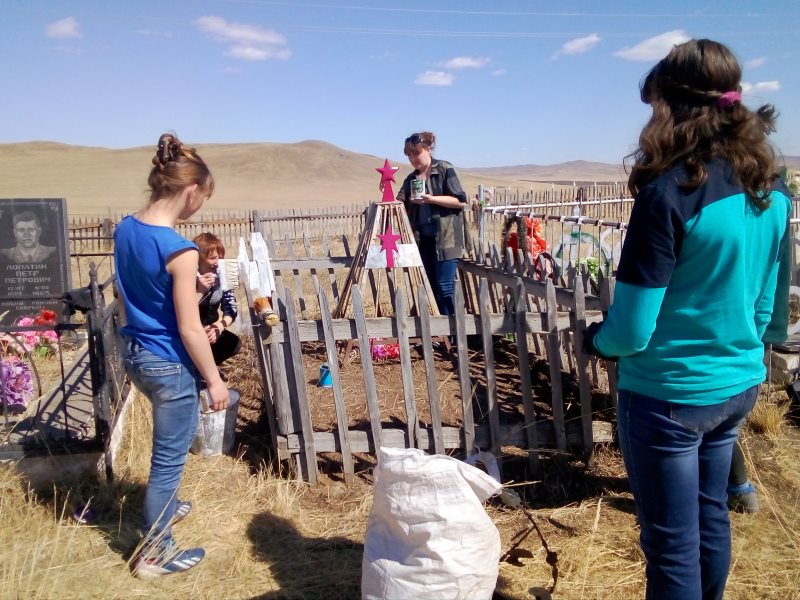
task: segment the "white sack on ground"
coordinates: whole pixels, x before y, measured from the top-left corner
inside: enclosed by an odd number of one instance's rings
[[[442,599],[490,599],[496,585],[501,550],[499,532],[485,511],[483,502],[500,490],[501,484],[482,471],[456,459],[442,455],[429,455],[418,449],[380,448],[378,452],[378,465],[375,470],[374,501],[367,528],[362,565],[362,598],[371,600]]]

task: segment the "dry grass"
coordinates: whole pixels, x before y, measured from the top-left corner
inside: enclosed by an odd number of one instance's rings
[[[762,394],[748,417],[747,422],[749,427],[753,432],[768,435],[780,435],[786,422],[786,418],[791,409],[791,404],[789,399],[785,392],[773,393],[771,399]]]
[[[180,495],[196,505],[190,518],[175,527],[179,543],[203,545],[209,554],[202,564],[190,573],[147,583],[130,577],[127,562],[137,543],[141,500],[148,469],[151,419],[147,401],[138,396],[133,402],[116,467],[117,481],[113,484],[91,481],[36,493],[26,490],[20,478],[7,468],[0,469],[0,598],[358,598],[362,544],[372,499],[368,471],[349,487],[325,477],[318,488],[278,477],[251,462],[226,456],[204,459],[190,455]],[[590,469],[578,464],[546,464],[542,483],[516,489],[528,493],[529,510],[551,550],[557,554],[558,578],[555,599],[601,598],[630,599],[643,597],[644,567],[632,505],[618,451],[603,446]],[[746,429],[742,444],[763,505],[758,515],[732,515],[734,546],[727,600],[756,598],[798,599],[800,584],[800,434],[786,424],[768,437]],[[501,563],[498,597],[530,599],[529,588],[551,586],[552,572],[535,531],[519,547],[531,554],[517,566]],[[501,532],[504,551],[530,523],[524,512],[493,503],[486,508]],[[77,525],[70,516],[75,507],[90,499],[99,517],[94,526]]]
[[[116,468],[117,480],[113,485],[94,481],[37,493],[24,490],[24,483],[8,468],[0,469],[0,510],[5,524],[0,530],[0,598],[217,598],[286,597],[280,590],[293,590],[292,597],[349,598],[358,590],[362,539],[370,502],[366,484],[353,489],[337,485],[312,490],[306,485],[277,478],[265,471],[251,474],[250,466],[238,458],[220,457],[203,459],[190,454],[181,493],[196,505],[190,518],[174,527],[177,540],[183,545],[201,544],[209,553],[201,567],[192,573],[148,583],[132,578],[127,564],[137,544],[141,501],[149,463],[150,413],[147,401],[138,396],[131,408],[126,435]],[[75,507],[90,499],[99,519],[93,527],[78,525],[70,517]],[[346,515],[327,510],[327,505],[348,509]]]

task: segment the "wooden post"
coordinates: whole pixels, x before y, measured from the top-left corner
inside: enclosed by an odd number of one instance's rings
[[[538,475],[540,469],[539,458],[539,445],[536,427],[536,416],[533,401],[532,385],[529,365],[528,332],[526,323],[527,305],[526,293],[522,279],[518,277],[515,289],[515,330],[516,334],[521,387],[523,406],[528,457],[528,464],[532,474]]]
[[[290,290],[286,289],[285,293],[286,319],[286,325],[295,383],[295,398],[300,417],[303,443],[303,454],[308,481],[313,484],[317,483],[318,477],[315,446],[307,393],[301,346],[297,324],[298,320]]]
[[[461,391],[463,412],[462,443],[466,456],[473,451],[475,444],[475,428],[473,410],[473,391],[469,368],[469,358],[464,311],[459,308],[464,305],[462,287],[456,282],[456,309],[455,313],[456,329],[456,345],[458,360],[458,373]]]
[[[433,354],[430,324],[430,316],[427,304],[427,296],[423,293],[419,293],[419,303],[421,311],[421,321],[423,356],[425,365],[427,387],[435,454],[443,454],[445,450],[439,403],[438,385]]]
[[[588,365],[588,358],[583,349],[583,335],[586,328],[585,297],[582,277],[577,277],[573,291],[575,301],[574,310],[570,311],[571,328],[573,329],[577,375],[579,384],[579,395],[581,414],[581,427],[583,442],[583,451],[587,462],[591,459],[594,449],[592,427],[592,415],[591,394]]]
[[[499,455],[500,449],[500,430],[499,409],[497,399],[497,390],[493,343],[490,321],[489,293],[488,288],[489,284],[486,278],[481,278],[479,289],[480,317],[486,379],[487,406],[489,419],[490,440],[491,446],[488,450]]]
[[[341,450],[342,462],[345,482],[349,484],[354,481],[354,464],[351,451],[345,400],[342,387],[338,361],[338,351],[334,334],[329,304],[324,292],[317,281],[316,287],[320,308],[325,342],[328,367],[331,375],[337,420],[337,433]]]
[[[561,354],[557,318],[557,306],[555,288],[552,282],[548,280],[546,284],[546,312],[545,316],[547,335],[548,358],[550,365],[551,395],[554,433],[557,450],[566,453],[565,419],[563,401],[563,390],[561,378]]]
[[[408,328],[406,299],[399,289],[395,291],[395,314],[397,325],[397,340],[400,352],[400,363],[404,402],[407,416],[406,433],[407,437],[406,442],[408,448],[419,448],[420,432],[419,420],[416,409],[412,371]]]
[[[352,297],[360,352],[362,371],[364,378],[373,444],[376,455],[382,441],[380,406],[377,397],[377,391],[373,367],[371,350],[367,328],[363,302],[359,286],[355,285],[352,288]]]

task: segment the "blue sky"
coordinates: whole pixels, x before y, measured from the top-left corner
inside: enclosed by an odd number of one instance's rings
[[[692,37],[710,37],[730,46],[742,62],[746,104],[753,107],[772,102],[781,113],[773,142],[787,155],[800,155],[800,3],[796,0],[720,1],[674,0],[670,2],[592,1],[349,0],[285,1],[251,0],[173,1],[1,0],[0,71],[4,83],[0,103],[0,143],[39,140],[115,148],[153,144],[162,131],[174,130],[188,143],[291,142],[317,138],[352,151],[403,161],[402,140],[413,131],[432,130],[438,135],[435,154],[462,167],[549,164],[578,159],[617,163],[632,150],[649,111],[638,99],[638,83],[649,68],[675,44]]]

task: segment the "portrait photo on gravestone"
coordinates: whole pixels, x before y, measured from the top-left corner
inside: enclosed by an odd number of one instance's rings
[[[60,299],[71,286],[71,274],[66,201],[62,199],[0,199],[0,325],[9,326],[14,325],[20,317],[36,315],[44,307],[61,315],[63,303]]]

